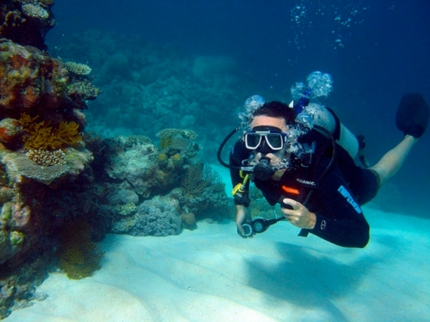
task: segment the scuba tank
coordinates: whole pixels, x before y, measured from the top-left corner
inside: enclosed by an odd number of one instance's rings
[[[303,83],[299,82],[292,86],[291,91],[293,100],[288,107],[293,108],[299,117],[301,113],[306,114],[311,116],[314,125],[318,125],[328,131],[335,139],[337,144],[343,147],[350,155],[353,159],[357,156],[359,149],[359,143],[356,137],[346,126],[341,123],[333,111],[326,107],[317,103],[311,102],[312,99],[316,99],[320,97],[327,97],[333,89],[332,85],[333,81],[329,74],[316,71],[308,75],[306,79],[307,85]]]

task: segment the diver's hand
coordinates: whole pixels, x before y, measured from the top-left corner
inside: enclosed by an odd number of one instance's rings
[[[236,205],[236,211],[237,209],[236,216],[236,222],[237,228],[241,235],[243,235],[246,233],[245,232],[242,226],[245,222],[250,222],[252,221],[251,218],[248,208],[242,205]]]
[[[286,219],[292,224],[300,228],[311,229],[315,228],[316,220],[316,215],[308,210],[303,204],[292,199],[287,198],[283,199],[283,203],[292,207],[292,209],[282,207],[282,211]]]

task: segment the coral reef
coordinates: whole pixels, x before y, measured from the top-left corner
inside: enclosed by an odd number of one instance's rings
[[[58,44],[67,63],[45,52],[44,36],[54,22],[50,9],[54,0],[5,0],[0,5],[0,37],[0,65],[0,295],[0,317],[6,316],[12,306],[26,299],[38,298],[33,288],[35,284],[25,284],[26,292],[20,291],[19,276],[13,274],[27,265],[35,265],[44,273],[58,265],[72,278],[90,276],[99,266],[102,255],[95,247],[93,241],[101,240],[107,232],[146,236],[162,236],[179,234],[182,229],[196,229],[199,220],[230,218],[234,213],[218,175],[207,166],[210,156],[201,157],[201,150],[213,151],[225,130],[214,124],[230,127],[225,112],[240,106],[243,97],[252,92],[244,81],[238,81],[234,61],[225,57],[198,58],[188,57],[173,47],[158,48],[139,39],[131,41],[114,35],[104,35],[94,31],[75,36],[65,44]],[[108,133],[105,125],[121,128],[132,135],[95,136],[86,132],[87,117],[92,127],[99,125]],[[91,67],[73,62],[78,60],[90,62]],[[102,91],[92,83],[102,86],[104,94],[92,103]],[[34,272],[30,270],[25,277],[29,280]],[[54,259],[53,264],[43,256]]]
[[[68,69],[61,59],[51,57],[44,42],[45,34],[55,23],[50,9],[54,0],[4,0],[0,4],[0,208],[0,318],[8,315],[12,306],[25,305],[25,300],[38,299],[33,290],[50,268],[48,258],[53,258],[59,244],[55,234],[85,215],[91,226],[96,225],[102,229],[97,229],[96,238],[101,238],[108,231],[109,219],[100,217],[90,197],[98,196],[99,190],[90,191],[94,178],[90,164],[94,156],[85,146],[82,135],[87,120],[82,111],[87,108],[87,100],[95,99],[101,91],[92,85],[91,80],[85,72],[78,75]],[[24,266],[33,268],[25,271]]]
[[[121,137],[114,139],[104,139],[98,138],[88,145],[92,148],[95,156],[92,168],[101,170],[95,183],[103,188],[105,197],[99,200],[99,208],[105,217],[112,218],[112,232],[136,235],[160,235],[178,234],[182,226],[188,229],[193,229],[197,220],[205,218],[211,218],[218,220],[231,217],[230,203],[217,173],[201,163],[199,156],[193,156],[177,153],[170,157],[166,154],[159,151],[155,145],[146,137]],[[162,206],[163,203],[170,206]]]

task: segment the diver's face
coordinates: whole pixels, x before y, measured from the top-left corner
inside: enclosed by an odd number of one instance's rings
[[[254,117],[253,121],[251,123],[251,129],[261,126],[267,126],[274,127],[285,133],[288,131],[288,127],[285,122],[283,118],[272,117],[263,115],[259,115]],[[276,166],[279,162],[281,157],[279,152],[275,153],[261,154],[263,153],[259,152],[255,155],[254,161],[259,162],[262,157],[266,157],[270,159],[270,165]]]

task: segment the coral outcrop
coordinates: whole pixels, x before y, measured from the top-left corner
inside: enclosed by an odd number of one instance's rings
[[[112,219],[112,232],[125,234],[162,236],[181,233],[181,228],[192,229],[196,228],[196,222],[204,218],[211,218],[217,220],[224,218],[230,218],[230,204],[219,176],[209,167],[202,164],[199,155],[193,151],[185,148],[181,150],[170,146],[166,147],[161,151],[149,138],[136,136],[105,140],[105,146],[101,148],[101,143],[98,139],[93,149],[95,157],[94,168],[104,169],[101,176],[106,197],[102,201],[99,209]],[[164,133],[176,133],[177,131],[168,130]]]
[[[89,198],[83,191],[88,191],[94,179],[90,165],[94,155],[86,148],[83,137],[86,120],[83,112],[87,107],[87,100],[95,99],[101,91],[93,86],[89,77],[90,67],[76,64],[66,64],[61,59],[51,57],[44,42],[46,32],[53,27],[55,21],[50,9],[55,0],[5,0],[0,2],[0,270],[0,318],[8,315],[11,306],[27,299],[35,298],[33,293],[20,291],[24,287],[30,290],[44,277],[49,267],[47,257],[54,258],[60,242],[55,232],[64,231],[65,226],[84,216],[94,224],[100,224],[96,209]],[[75,276],[87,276],[90,271],[86,269]],[[103,235],[107,230],[99,230],[98,236]],[[26,266],[34,269],[23,270]],[[74,267],[69,260],[69,267]]]

